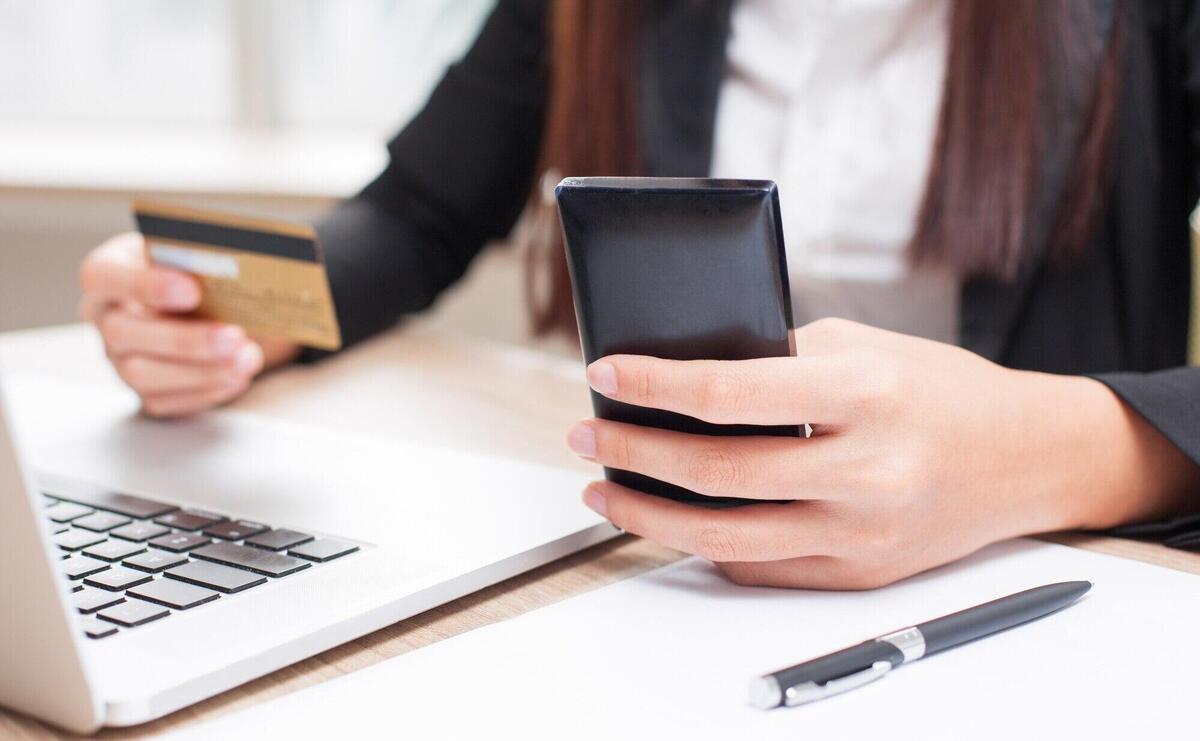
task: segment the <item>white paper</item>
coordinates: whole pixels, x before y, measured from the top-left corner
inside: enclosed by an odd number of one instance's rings
[[[996,545],[966,560],[880,590],[850,594],[736,587],[703,561],[692,559],[463,635],[181,732],[179,738],[288,738],[329,737],[598,739],[1049,738],[1196,738],[1200,724],[1200,579],[1193,575],[1056,545],[1024,540]],[[747,682],[754,676],[877,635],[1046,582],[1093,580],[1092,592],[1077,604],[1043,619],[901,667],[869,686],[808,706],[762,712],[746,705]]]

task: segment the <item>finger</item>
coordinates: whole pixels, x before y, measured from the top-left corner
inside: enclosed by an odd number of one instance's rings
[[[808,439],[763,436],[747,437],[695,435],[603,420],[586,420],[578,423],[568,432],[568,443],[574,452],[610,468],[636,472],[689,489],[705,496],[779,500],[844,498],[859,489],[856,474],[842,463],[845,457],[843,440],[832,436]]]
[[[79,317],[82,321],[96,323],[103,314],[112,308],[119,305],[112,301],[88,294],[84,294],[80,300],[77,311]]]
[[[196,364],[183,363],[160,359],[145,355],[130,355],[119,358],[114,362],[117,372],[126,383],[143,397],[200,392],[223,388],[232,388],[249,381],[262,368],[262,353],[255,344],[249,342],[245,345],[248,358],[244,365],[238,363]]]
[[[249,353],[246,333],[240,327],[226,324],[149,315],[140,315],[113,308],[105,313],[96,321],[111,357],[119,357],[130,354],[142,354],[164,359],[197,363],[229,362],[240,351]]]
[[[200,303],[201,291],[198,281],[182,272],[147,264],[139,246],[124,235],[103,245],[85,260],[80,272],[81,291],[97,300],[104,302],[134,300],[157,309],[180,312],[193,310]]]
[[[871,349],[904,355],[921,362],[930,344],[938,344],[934,341],[878,328],[839,318],[824,318],[810,323],[794,330],[793,343],[798,356],[819,356]]]
[[[734,562],[716,563],[717,567],[732,581],[740,585],[806,589],[837,590],[859,590],[879,588],[895,581],[898,577],[882,571],[875,571],[846,559],[827,556],[812,556],[769,562]]]
[[[759,586],[804,589],[843,589],[839,559],[826,556],[796,558],[770,562],[730,562],[717,564],[718,568],[734,583],[745,586]]]
[[[810,502],[792,502],[785,504],[755,504],[720,510],[700,507],[646,494],[606,481],[588,485],[583,497],[585,504],[620,528],[672,548],[697,555],[715,562],[734,561],[771,561],[802,556],[827,554],[830,549],[829,518],[823,510]]]
[[[275,368],[290,363],[299,357],[303,348],[292,341],[257,335],[252,335],[253,340],[262,348],[264,359],[264,368]]]
[[[841,325],[850,323],[839,320],[822,319],[807,324],[792,330],[791,344],[794,349],[794,354],[801,357],[830,354],[844,349],[847,344],[847,333]]]
[[[832,317],[815,320],[792,331],[797,356],[825,355],[846,350],[852,347],[877,346],[886,341],[883,336],[891,333],[870,326],[839,318]]]
[[[680,361],[633,355],[613,355],[597,360],[587,368],[588,381],[594,390],[610,398],[630,404],[676,412],[717,424],[783,425],[840,421],[847,413],[847,394],[866,379],[841,356],[764,358],[739,361],[692,360]]]
[[[143,412],[149,416],[163,418],[183,416],[198,413],[225,404],[243,394],[249,386],[249,380],[227,387],[194,392],[149,397],[143,398]]]

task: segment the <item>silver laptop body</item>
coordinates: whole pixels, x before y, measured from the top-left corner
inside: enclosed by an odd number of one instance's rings
[[[0,591],[5,597],[0,620],[0,704],[76,732],[146,722],[349,640],[614,536],[618,532],[577,503],[585,474],[392,441],[358,438],[227,410],[184,423],[164,424],[140,418],[128,399],[63,382],[11,377],[0,390]],[[119,597],[115,605],[82,611]]]

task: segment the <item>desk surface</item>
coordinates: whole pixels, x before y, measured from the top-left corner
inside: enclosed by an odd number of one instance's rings
[[[370,432],[563,466],[590,468],[566,450],[562,439],[569,424],[591,412],[580,364],[498,345],[435,335],[419,325],[411,325],[317,367],[288,369],[263,380],[237,407],[277,418]],[[680,558],[679,553],[633,537],[624,537],[520,576],[330,650],[157,721],[136,728],[104,730],[101,737],[140,737],[216,716],[350,672],[406,652],[641,573]],[[89,329],[72,327],[0,336],[0,362],[6,370],[41,373],[65,379],[110,384],[115,382]],[[1152,544],[1079,534],[1050,536],[1057,542],[1200,574],[1200,556]],[[56,738],[62,734],[38,722],[0,709],[0,738]]]

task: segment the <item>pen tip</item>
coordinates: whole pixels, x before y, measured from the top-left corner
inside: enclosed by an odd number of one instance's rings
[[[1090,580],[1079,580],[1068,583],[1076,599],[1080,598],[1091,590],[1094,585]]]

